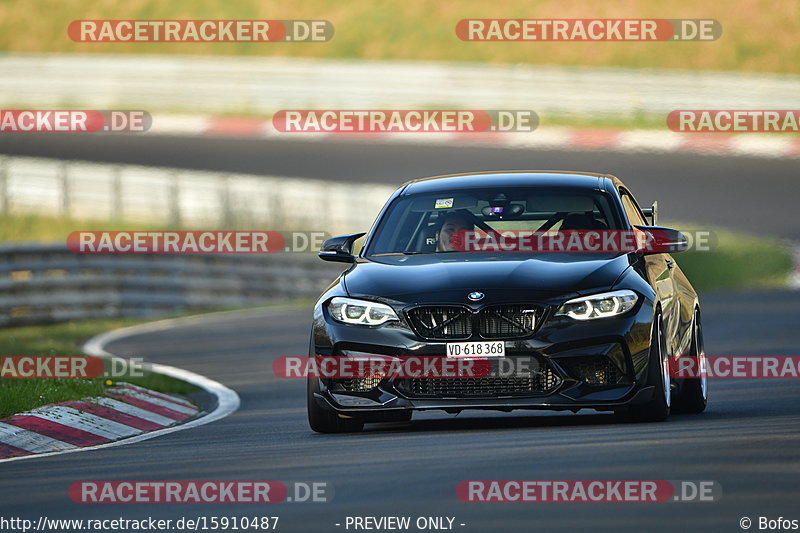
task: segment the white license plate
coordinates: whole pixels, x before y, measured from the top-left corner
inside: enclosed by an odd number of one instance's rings
[[[446,354],[448,358],[479,357],[505,357],[505,345],[504,341],[483,341],[481,342],[468,342],[446,343]]]

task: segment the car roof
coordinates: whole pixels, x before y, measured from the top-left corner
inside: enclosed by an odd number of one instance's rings
[[[597,190],[608,189],[616,178],[607,174],[579,172],[551,171],[496,171],[492,172],[480,172],[437,176],[417,179],[405,182],[401,195],[424,193],[432,193],[440,191],[450,191],[457,189],[480,188],[490,186],[509,187],[530,186],[550,188],[568,188]]]

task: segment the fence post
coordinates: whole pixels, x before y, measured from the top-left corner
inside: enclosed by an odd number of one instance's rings
[[[237,227],[231,199],[231,177],[228,175],[223,175],[220,179],[220,207],[219,220],[223,227],[229,229]]]
[[[9,213],[10,207],[10,200],[8,196],[8,173],[9,159],[5,157],[0,157],[0,209],[4,213]]]
[[[61,187],[61,215],[69,219],[71,210],[71,192],[68,168],[68,163],[62,161],[59,166],[59,175]]]
[[[180,227],[182,222],[180,198],[179,176],[177,171],[170,173],[170,204],[172,215],[172,224],[176,227]]]
[[[123,201],[122,178],[122,167],[117,165],[112,168],[112,192],[111,204],[113,208],[112,220],[123,220]]]

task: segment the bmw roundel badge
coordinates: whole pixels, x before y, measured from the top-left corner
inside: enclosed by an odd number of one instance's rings
[[[481,292],[477,291],[472,292],[468,294],[468,299],[472,301],[478,301],[484,298],[485,294]]]

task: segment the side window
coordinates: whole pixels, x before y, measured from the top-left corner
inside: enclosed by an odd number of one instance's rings
[[[636,202],[630,194],[624,189],[620,189],[621,198],[623,206],[630,223],[633,225],[648,225]]]

